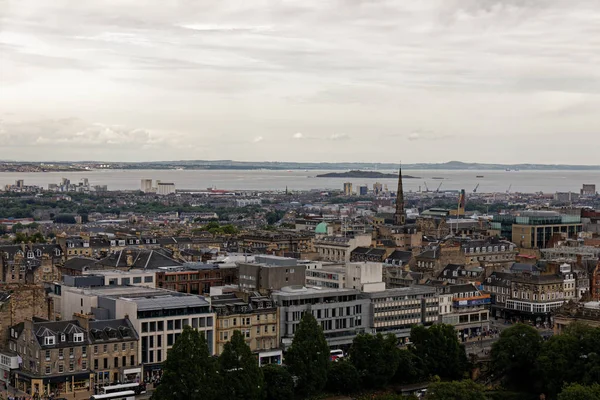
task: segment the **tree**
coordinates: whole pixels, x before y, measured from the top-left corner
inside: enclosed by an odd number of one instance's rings
[[[510,384],[514,384],[518,387],[529,387],[536,376],[535,366],[542,346],[542,338],[536,329],[530,326],[522,324],[517,324],[501,332],[498,342],[493,343],[491,352],[493,368],[498,376],[504,374]]]
[[[582,379],[585,371],[582,370],[584,359],[581,359],[580,344],[576,337],[568,334],[562,334],[551,337],[545,344],[544,342],[537,360],[537,369],[540,373],[544,387],[550,395],[555,395],[560,392],[564,382],[577,382]]]
[[[558,400],[600,400],[600,385],[594,384],[591,386],[583,386],[579,384],[572,384],[565,387],[562,392],[558,396]]]
[[[239,330],[235,330],[230,341],[225,344],[223,352],[219,358],[220,369],[220,373],[226,383],[224,387],[224,397],[230,399],[258,400],[264,398],[264,387],[263,374],[250,348],[246,343],[242,334]]]
[[[168,356],[163,365],[163,373],[160,384],[152,396],[152,400],[177,400],[181,399],[198,400],[214,400],[223,399],[221,391],[223,379],[217,371],[217,360],[210,356],[206,340],[203,335],[189,326],[185,326],[183,331],[173,346],[168,352]]]
[[[419,359],[423,360],[426,368],[425,372],[429,375],[437,375],[444,379],[462,379],[467,371],[469,365],[464,346],[459,341],[455,329],[452,325],[444,324],[437,324],[428,328],[421,326],[416,326],[412,328],[410,338],[413,345],[411,350]]]
[[[327,390],[332,393],[349,394],[357,392],[360,387],[360,377],[357,370],[351,362],[340,359],[336,362],[332,363],[328,375],[327,386]]]
[[[363,386],[371,388],[380,388],[386,385],[396,372],[399,360],[397,345],[397,338],[393,335],[384,336],[380,334],[375,335],[365,334],[360,334],[355,337],[349,353],[351,361],[360,375]]]
[[[327,381],[327,375],[330,362],[329,359],[330,352],[322,330],[314,317],[310,312],[306,312],[303,317],[294,335],[292,344],[285,357],[286,363],[289,367],[291,374],[296,377],[296,391],[301,395],[307,396],[315,394],[321,391],[324,387]]]
[[[403,384],[411,384],[425,381],[427,377],[426,366],[422,359],[420,358],[411,351],[407,349],[398,350],[399,361],[394,380],[395,382]]]
[[[465,381],[443,382],[432,383],[428,388],[427,395],[427,400],[486,400],[486,397],[484,393],[484,387],[470,380],[463,380]]]
[[[266,395],[266,400],[287,400],[292,398],[294,393],[294,384],[292,376],[286,368],[275,364],[269,364],[262,368]]]
[[[75,217],[72,215],[62,214],[55,217],[53,222],[59,224],[59,223],[66,224],[75,224],[76,222]]]

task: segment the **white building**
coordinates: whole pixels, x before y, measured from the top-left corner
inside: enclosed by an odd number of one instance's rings
[[[338,262],[349,262],[350,260],[351,252],[358,247],[362,246],[369,247],[372,241],[372,236],[369,234],[361,234],[350,237],[340,236],[326,236],[315,239],[313,246],[315,250],[323,260]]]
[[[141,179],[141,191],[145,193],[152,192],[152,179]]]
[[[157,181],[157,194],[160,195],[168,195],[176,192],[174,183],[170,183]]]
[[[383,267],[382,263],[370,262],[354,262],[350,263],[347,263],[345,268],[346,272],[346,288],[350,288],[359,290],[362,292],[370,292],[385,291],[385,284],[383,281],[383,277],[382,273]]]
[[[202,332],[207,340],[210,353],[215,355],[215,314],[210,311],[210,304],[201,296],[184,294],[160,289],[126,286],[115,286],[90,289],[83,289],[66,287],[62,288],[61,304],[64,315],[71,315],[75,312],[86,314],[93,314],[96,319],[116,319],[128,317],[140,336],[140,344],[138,352],[138,358],[145,366],[145,371],[160,369],[160,365],[166,357],[168,351],[182,331],[184,326],[188,325]]]

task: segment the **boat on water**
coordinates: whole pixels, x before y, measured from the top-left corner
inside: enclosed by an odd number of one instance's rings
[[[482,175],[477,175],[476,178],[484,178],[484,176]]]
[[[438,180],[442,180],[445,178],[441,177],[433,177],[431,179]]]

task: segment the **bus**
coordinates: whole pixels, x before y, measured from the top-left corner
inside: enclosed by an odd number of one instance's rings
[[[116,392],[105,394],[92,395],[89,400],[135,400],[135,392],[131,390],[127,390],[127,391]]]
[[[132,382],[134,383],[115,384],[117,385],[103,386],[102,390],[104,394],[108,394],[118,392],[127,391],[131,390],[137,395],[146,393],[146,384],[142,382],[140,383]]]
[[[343,350],[339,349],[335,349],[330,351],[330,360],[333,361],[337,361],[340,359],[344,358],[344,354]]]

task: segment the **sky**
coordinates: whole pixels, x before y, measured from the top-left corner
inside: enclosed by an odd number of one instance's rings
[[[457,159],[465,162],[600,164],[600,3],[596,0],[237,0],[101,0],[0,0],[0,159],[40,161],[63,160],[142,161],[196,159],[228,159],[254,161],[444,162]]]

